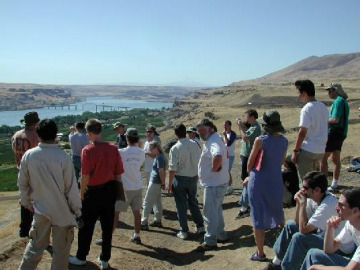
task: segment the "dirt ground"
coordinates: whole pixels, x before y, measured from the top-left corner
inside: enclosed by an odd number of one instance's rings
[[[169,197],[164,191],[162,200],[164,208],[163,228],[150,228],[150,231],[141,231],[142,244],[138,245],[129,241],[133,228],[133,217],[130,211],[120,216],[120,224],[113,236],[112,256],[110,262],[112,269],[195,269],[199,270],[218,269],[263,269],[268,262],[253,262],[248,259],[255,250],[255,244],[250,217],[238,220],[235,219],[238,209],[237,201],[241,192],[239,174],[239,161],[237,156],[233,169],[234,181],[234,194],[225,197],[223,206],[225,223],[230,239],[226,244],[219,244],[219,250],[202,253],[198,253],[193,250],[202,242],[202,237],[195,234],[195,226],[193,222],[189,221],[190,232],[188,240],[182,240],[176,237],[178,225],[173,197]],[[14,270],[18,268],[28,239],[18,239],[19,209],[17,199],[3,200],[4,196],[9,197],[17,194],[15,193],[0,194],[0,213],[2,217],[0,225],[0,269]],[[101,230],[98,223],[94,233],[93,242],[86,266],[78,267],[69,265],[69,269],[89,270],[98,269],[96,260],[100,253],[100,247],[95,244],[94,240],[100,237]],[[274,229],[267,231],[265,252],[270,260],[274,256],[271,248],[279,231]],[[350,173],[343,171],[342,176],[344,187],[360,185],[360,175],[356,173]],[[51,255],[45,250],[43,258],[38,267],[39,270],[46,270],[50,268]],[[77,245],[77,229],[71,251],[72,256],[76,254]],[[285,208],[285,215],[286,219],[292,218],[294,208]],[[201,206],[202,200],[202,190],[200,186],[198,199]]]

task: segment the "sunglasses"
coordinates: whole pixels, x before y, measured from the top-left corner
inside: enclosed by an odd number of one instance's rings
[[[302,185],[304,186],[301,187],[305,190],[308,190],[310,187]]]
[[[153,133],[153,131],[146,131],[146,133]]]

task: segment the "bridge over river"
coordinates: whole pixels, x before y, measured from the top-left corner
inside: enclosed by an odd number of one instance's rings
[[[57,109],[66,110],[64,109],[77,111],[79,110],[84,111],[93,111],[95,108],[95,112],[106,111],[115,111],[126,110],[126,111],[131,107],[121,106],[107,105],[103,103],[104,104],[99,105],[94,103],[84,103],[82,104],[75,104],[69,105],[61,104],[59,105],[53,104],[49,106],[48,105],[48,109],[53,108],[53,109]]]

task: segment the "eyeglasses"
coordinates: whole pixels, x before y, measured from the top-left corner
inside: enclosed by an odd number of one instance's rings
[[[305,190],[308,190],[310,187],[302,185],[304,186],[301,187]]]

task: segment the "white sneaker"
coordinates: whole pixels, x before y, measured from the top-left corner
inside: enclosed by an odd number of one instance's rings
[[[68,262],[73,265],[82,266],[86,264],[86,260],[80,260],[75,256],[70,256]]]
[[[179,231],[181,232],[178,232],[176,236],[181,239],[185,239],[184,240],[188,238],[188,234],[189,233],[185,232]]]
[[[205,233],[205,228],[204,227],[200,227],[196,229],[196,234],[201,234]]]
[[[97,261],[99,264],[101,270],[108,269],[110,268],[110,266],[108,262],[104,261],[99,258],[98,257]]]

